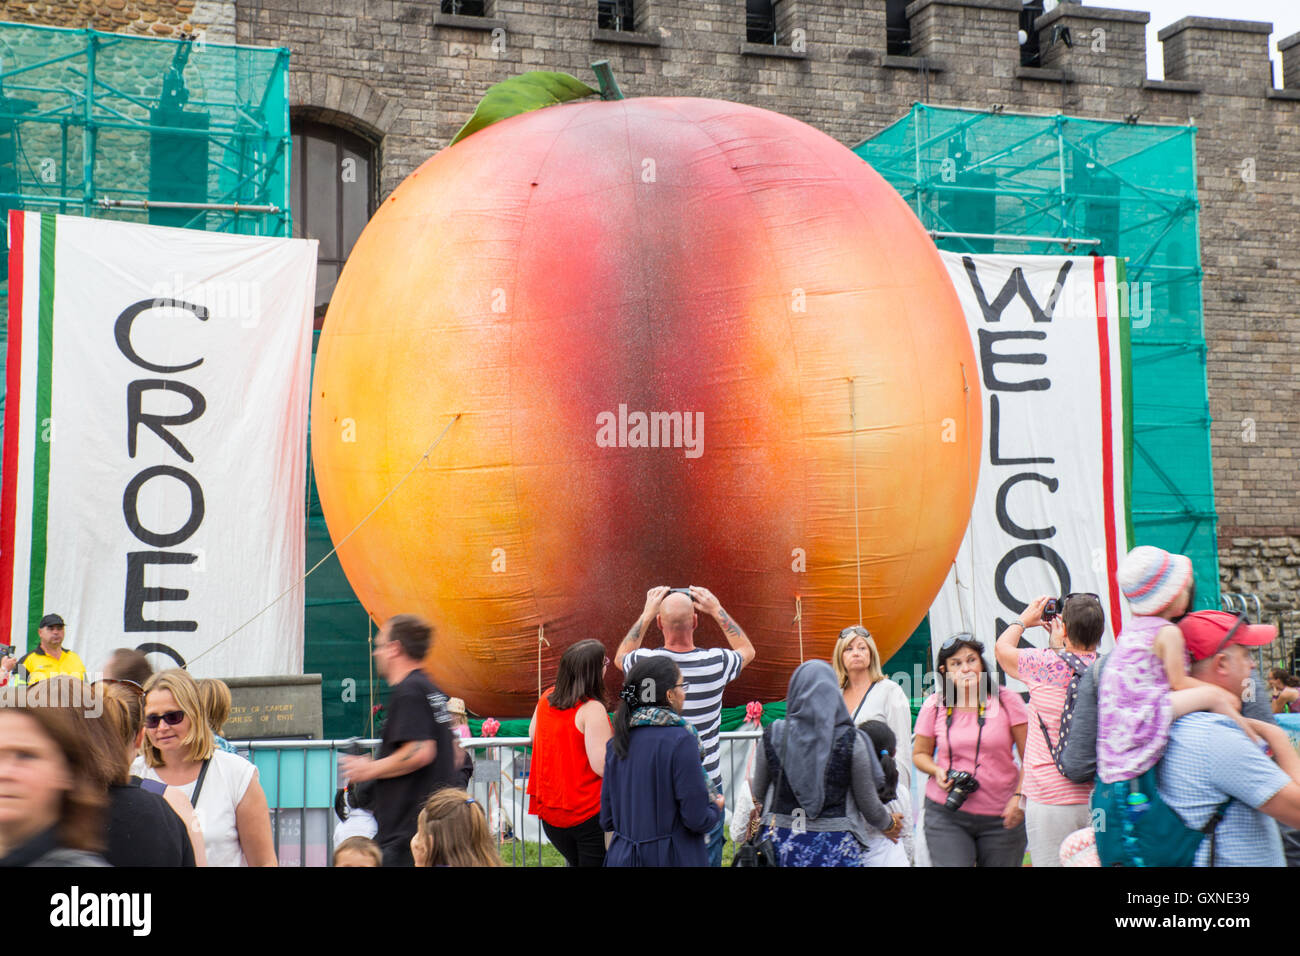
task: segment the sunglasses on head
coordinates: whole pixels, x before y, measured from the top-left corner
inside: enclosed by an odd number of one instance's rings
[[[871,634],[866,628],[860,625],[853,625],[843,629],[840,634],[840,639],[844,639],[855,636],[864,638],[871,639]]]
[[[974,640],[973,635],[967,631],[953,635],[941,644],[941,651],[945,651],[962,642],[970,642]]]
[[[160,722],[164,722],[170,726],[176,726],[184,720],[186,715],[182,710],[175,710],[159,714],[150,714],[145,716],[144,721],[144,726],[150,729],[155,729],[159,726]]]

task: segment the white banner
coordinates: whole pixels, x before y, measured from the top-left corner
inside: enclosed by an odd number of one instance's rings
[[[15,212],[11,214],[9,355],[0,539],[1,641],[31,651],[42,614],[55,612],[66,620],[65,645],[96,673],[115,647],[147,647],[157,668],[183,659],[197,676],[242,676],[302,673],[306,434],[316,242],[200,232],[83,218]]]
[[[983,412],[980,473],[970,525],[950,574],[929,612],[933,651],[954,633],[969,632],[984,643],[990,670],[994,667],[993,642],[1036,596],[1088,592],[1099,595],[1108,620],[1102,649],[1109,649],[1129,610],[1113,581],[1116,564],[1128,550],[1124,376],[1128,360],[1127,329],[1121,327],[1121,290],[1114,258],[943,254],[966,315],[979,365]],[[1035,627],[1024,638],[1029,644],[1045,646],[1047,631]]]

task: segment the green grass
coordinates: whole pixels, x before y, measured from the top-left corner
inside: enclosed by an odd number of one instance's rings
[[[499,846],[499,852],[503,865],[519,867],[525,866],[538,867],[538,844],[515,840],[502,842]],[[541,853],[540,867],[564,867],[566,863],[562,855],[551,845],[545,844],[540,847]]]
[[[503,865],[519,867],[525,866],[538,867],[538,848],[536,843],[525,844],[521,841],[515,840],[505,842],[499,845],[499,852]],[[566,863],[562,855],[550,844],[541,845],[540,867],[564,867]],[[728,836],[724,845],[722,863],[723,867],[729,867],[734,854],[735,846]]]

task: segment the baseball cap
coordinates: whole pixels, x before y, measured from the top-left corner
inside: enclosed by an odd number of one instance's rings
[[[64,627],[65,623],[60,615],[53,613],[48,613],[40,621],[40,627]]]
[[[1186,647],[1194,661],[1204,660],[1219,652],[1230,643],[1251,647],[1268,644],[1277,637],[1277,628],[1272,625],[1258,625],[1246,623],[1244,618],[1224,611],[1197,611],[1183,617],[1177,625],[1182,633]]]
[[[454,697],[448,699],[447,710],[451,713],[462,716],[466,715],[465,702],[460,698]]]

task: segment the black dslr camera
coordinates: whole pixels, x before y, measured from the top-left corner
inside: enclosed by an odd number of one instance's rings
[[[947,778],[952,784],[945,802],[945,807],[950,810],[959,810],[969,796],[979,788],[979,783],[971,773],[963,771],[950,771]]]

